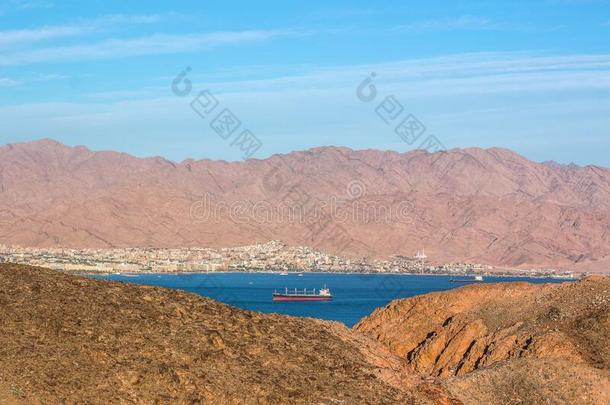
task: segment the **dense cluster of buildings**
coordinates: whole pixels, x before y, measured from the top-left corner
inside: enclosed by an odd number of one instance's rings
[[[51,268],[64,271],[106,273],[128,273],[151,272],[162,273],[187,272],[247,271],[310,272],[412,273],[419,274],[483,274],[493,269],[489,266],[461,263],[451,263],[440,266],[429,266],[425,252],[418,252],[413,256],[394,256],[384,260],[378,259],[350,259],[329,254],[307,247],[292,247],[278,241],[273,241],[266,243],[240,247],[216,249],[208,248],[185,248],[167,249],[145,248],[83,249],[44,248],[29,248],[0,245],[0,262],[10,262]]]

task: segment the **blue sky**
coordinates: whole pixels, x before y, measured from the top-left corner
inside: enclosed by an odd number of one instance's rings
[[[244,154],[210,129],[209,120],[196,115],[188,104],[201,90],[208,89],[224,108],[228,108],[263,144],[253,157],[263,158],[272,154],[324,145],[408,151],[418,144],[407,145],[375,112],[376,106],[388,95],[403,104],[405,114],[414,114],[445,147],[508,147],[532,159],[610,166],[610,2],[601,0],[457,1],[436,2],[290,1],[229,2],[109,1],[0,0],[0,144],[50,137],[71,145],[82,144],[94,149],[114,149],[140,156],[160,155],[179,162],[187,157],[238,160]],[[356,98],[356,87],[373,71],[379,97],[367,104]],[[172,79],[189,65],[193,91],[181,98],[172,93]]]

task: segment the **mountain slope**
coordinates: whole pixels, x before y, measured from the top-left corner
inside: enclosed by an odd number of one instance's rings
[[[532,162],[508,150],[475,148],[431,154],[421,151],[403,153],[328,147],[243,162],[192,160],[174,163],[158,157],[142,159],[115,152],[94,152],[82,147],[69,147],[49,140],[0,147],[0,242],[31,246],[109,247],[114,246],[227,246],[281,239],[291,244],[307,245],[337,253],[382,256],[394,254],[412,254],[423,246],[434,261],[464,260],[511,266],[564,266],[576,264],[583,268],[610,257],[610,172],[607,168]]]

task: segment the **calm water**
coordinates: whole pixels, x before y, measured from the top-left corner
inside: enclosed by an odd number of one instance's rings
[[[99,277],[120,281],[180,289],[216,299],[231,305],[245,309],[270,313],[278,313],[296,316],[304,316],[339,321],[351,326],[377,308],[385,305],[392,300],[430,292],[456,288],[464,284],[449,282],[450,276],[387,275],[355,274],[305,273],[300,277],[295,274],[283,275],[265,273],[216,273],[212,274],[149,274],[133,276],[125,275],[112,275]],[[326,284],[333,292],[333,302],[272,302],[271,297],[274,289],[295,288],[319,289]],[[485,282],[527,281],[532,283],[557,282],[562,281],[555,279],[530,279],[507,277],[488,277]]]

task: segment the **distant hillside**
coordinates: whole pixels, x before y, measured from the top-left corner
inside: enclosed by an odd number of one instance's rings
[[[50,140],[1,146],[0,150],[0,243],[30,246],[105,247],[145,246],[164,247],[189,246],[234,246],[279,239],[293,245],[305,245],[336,253],[363,256],[411,255],[423,248],[435,262],[457,260],[509,266],[576,266],[584,270],[610,259],[610,169],[600,167],[536,163],[505,149],[456,149],[432,155],[420,150],[406,153],[327,147],[243,162],[192,160],[174,163],[158,157],[142,159],[118,152],[94,152],[82,147],[69,147]]]

